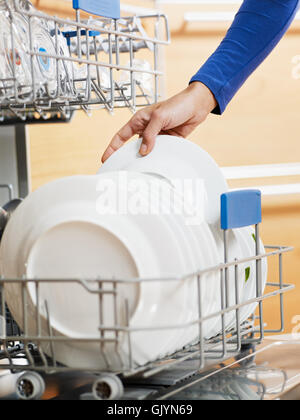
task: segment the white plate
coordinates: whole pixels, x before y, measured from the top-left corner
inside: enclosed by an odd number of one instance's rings
[[[207,222],[211,224],[219,222],[220,216],[220,196],[224,193],[228,191],[228,186],[223,174],[217,164],[208,153],[195,144],[187,140],[178,137],[162,135],[157,137],[156,145],[152,153],[145,157],[141,157],[139,153],[141,140],[136,140],[128,143],[112,155],[100,168],[99,173],[121,170],[125,170],[156,174],[164,177],[172,181],[177,180],[187,180],[195,182],[202,180],[204,181],[207,197],[206,209],[205,213]]]
[[[165,187],[164,199],[166,206],[171,202],[168,209],[172,209],[168,218],[169,225],[172,222],[172,228],[181,246],[183,255],[185,261],[189,262],[188,270],[185,272],[192,275],[185,279],[185,283],[187,290],[184,295],[180,296],[180,301],[185,299],[183,312],[175,312],[174,325],[185,325],[191,322],[195,322],[192,327],[179,328],[174,330],[174,336],[176,340],[174,347],[174,351],[180,350],[192,342],[195,342],[199,336],[199,308],[197,276],[195,273],[201,270],[218,265],[219,261],[218,252],[214,238],[206,222],[202,221],[202,217],[195,219],[193,216],[198,213],[192,208],[187,198],[174,189],[171,183],[166,179],[160,176],[155,175],[150,176]],[[202,276],[201,282],[202,308],[202,318],[210,315],[215,311],[216,301],[216,288],[219,287],[219,277],[217,272],[213,272]],[[204,337],[210,337],[212,328],[215,324],[215,318],[205,322],[203,326],[202,333]],[[194,224],[197,220],[197,224],[191,225],[191,219]],[[188,249],[188,256],[186,253]]]
[[[102,166],[98,172],[101,173],[117,170],[127,170],[138,171],[151,174],[155,174],[167,179],[175,185],[178,180],[183,182],[187,181],[191,181],[195,184],[203,180],[204,182],[207,198],[205,209],[205,220],[216,228],[220,222],[220,195],[228,191],[228,186],[224,177],[219,167],[207,153],[198,146],[186,140],[172,136],[158,136],[155,148],[147,157],[141,157],[139,153],[141,140],[132,141],[124,146],[111,156]],[[216,250],[215,243],[214,246],[213,255],[210,260],[213,266],[223,261],[222,255]],[[215,292],[214,303],[214,310],[220,309],[220,288],[218,282],[216,287],[219,287]],[[209,266],[209,260],[206,256],[207,260],[203,262],[203,269]],[[213,334],[220,333],[220,321],[217,328]],[[211,310],[210,313],[215,311]]]
[[[26,42],[26,39],[22,38],[21,33],[14,22],[11,26],[7,13],[0,12],[0,46],[5,62],[5,67],[7,74],[7,78],[13,78],[13,55],[11,35],[11,31],[13,31],[14,37],[15,65],[15,74],[16,78],[17,94],[20,95],[29,93],[31,90],[32,79],[30,71],[30,60],[28,52],[28,46]],[[9,94],[15,94],[14,89],[10,89]],[[13,81],[7,82],[9,86],[13,86]]]
[[[13,16],[14,20],[14,23],[18,29],[18,31],[21,35],[23,40],[23,45],[27,52],[28,58],[29,56],[30,42],[29,25],[28,21],[25,17],[20,14],[16,12],[15,12]],[[35,88],[38,90],[42,87],[43,81],[41,80],[40,71],[39,65],[37,59],[33,59],[33,63],[35,78]],[[29,58],[28,66],[30,66],[29,70],[31,73],[31,62]],[[29,91],[30,93],[32,92],[32,88],[30,85]]]
[[[180,251],[183,257],[184,267],[183,274],[195,273],[197,269],[197,259],[195,253],[197,245],[193,236],[186,226],[186,220],[182,214],[176,212],[178,208],[178,198],[170,183],[162,178],[151,175],[140,174],[138,175],[151,183],[151,202],[159,203],[160,207],[161,217],[168,223],[176,237],[176,241],[180,247]],[[191,279],[186,279],[180,293],[176,295],[173,290],[175,285],[171,285],[169,293],[173,298],[172,309],[175,313],[166,316],[166,326],[168,321],[171,326],[179,325],[179,328],[170,330],[168,334],[172,334],[172,338],[168,344],[167,348],[161,348],[161,357],[172,354],[187,344],[185,337],[186,333],[184,328],[181,327],[189,321],[189,313],[191,309],[190,300],[190,285]],[[165,283],[164,288],[169,286]]]
[[[168,348],[168,353],[170,354],[181,349],[197,339],[199,335],[199,325],[197,324],[191,327],[182,327],[199,319],[197,284],[197,276],[194,274],[201,269],[217,264],[216,256],[217,254],[215,243],[207,224],[203,222],[198,226],[193,226],[189,225],[189,219],[186,213],[182,212],[183,206],[183,198],[174,189],[170,183],[161,177],[147,175],[166,189],[163,197],[162,210],[168,209],[170,213],[167,220],[172,229],[181,248],[181,252],[187,264],[186,274],[192,274],[188,278],[184,279],[184,288],[181,293],[176,297],[173,293],[173,298],[172,303],[174,311],[174,316],[170,317],[172,320],[170,325],[180,326],[174,330],[174,340],[172,340],[173,346]],[[202,280],[203,306],[203,316],[210,314],[214,303],[214,288],[216,284],[216,277],[214,272],[213,275],[208,275]],[[206,322],[203,331],[204,336],[209,335],[211,322]],[[152,199],[156,200],[158,196],[153,194]],[[186,210],[188,210],[188,203],[185,203]],[[192,213],[190,209],[188,213],[189,217]],[[170,296],[172,296],[172,290],[170,290]],[[152,187],[152,194],[155,190]]]
[[[38,70],[37,77],[40,83],[45,85],[49,94],[52,95],[56,93],[57,87],[57,62],[55,59],[43,56],[36,55],[35,60]],[[55,47],[52,41],[50,34],[43,24],[37,19],[33,19],[31,25],[33,45],[33,51],[36,53],[44,53],[48,54],[52,56],[56,56],[56,52]]]
[[[189,205],[185,200],[185,206],[187,213],[181,223],[185,231],[185,235],[188,239],[189,243],[192,248],[191,253],[194,257],[195,263],[195,269],[193,274],[207,268],[216,266],[219,263],[216,244],[212,234],[206,222],[198,223],[200,224],[190,225],[190,215],[194,213]],[[201,281],[201,316],[205,317],[212,314],[215,308],[215,302],[216,296],[215,291],[219,284],[217,271],[202,276]],[[200,315],[199,308],[198,285],[197,275],[193,275],[186,281],[189,286],[189,291],[185,305],[185,312],[188,314],[187,323],[198,321]],[[192,326],[185,328],[185,334],[179,339],[178,350],[198,340],[200,331],[198,322]],[[211,330],[215,324],[215,320],[211,319],[203,323],[202,333],[204,337],[209,338],[211,335]],[[179,210],[181,203],[187,198],[183,198],[181,194],[174,190],[175,197]]]
[[[64,239],[76,234],[79,223],[90,223],[99,224],[102,229],[105,218],[106,231],[116,229],[118,236],[122,226],[124,236],[122,240],[135,262],[140,261],[138,265],[138,276],[159,278],[161,276],[172,277],[184,275],[184,264],[181,250],[176,241],[176,236],[167,223],[163,223],[159,217],[150,217],[138,216],[132,217],[132,223],[128,223],[128,217],[123,217],[123,227],[119,218],[112,216],[99,217],[94,206],[90,206],[98,197],[99,193],[96,188],[99,178],[113,178],[113,173],[99,177],[73,177],[51,183],[30,195],[16,211],[7,227],[1,245],[0,252],[2,275],[11,278],[20,277],[25,274],[36,275],[49,273],[53,277],[69,276],[78,272],[79,266],[56,264],[49,271],[48,264],[52,261],[49,256],[41,263],[41,258],[53,234],[56,242],[61,236],[61,245],[65,250]],[[163,326],[173,321],[174,313],[174,300],[169,294],[172,286],[176,300],[184,288],[183,282],[173,281],[160,290],[161,283],[142,283],[139,302],[131,318],[131,327],[144,327]],[[87,301],[88,314],[78,326],[71,320],[75,308],[71,305],[86,299],[87,292],[78,296],[78,288],[74,289],[74,297],[66,287],[63,294],[61,285],[60,294],[67,296],[65,307],[57,307],[55,287],[52,294],[45,287],[44,294],[47,299],[53,326],[53,334],[82,337],[82,323],[86,322],[85,336],[95,336],[95,330],[98,326],[98,316],[91,319],[91,312],[95,313],[97,305],[90,305],[91,301]],[[161,353],[161,348],[167,347],[170,341],[169,332],[154,331],[149,333],[139,332],[131,333],[133,359],[136,364],[143,364],[156,359]],[[56,359],[70,366],[98,367],[103,369],[105,360],[100,357],[98,345],[85,345],[65,343],[56,345]],[[6,290],[8,304],[16,320],[22,325],[22,309],[19,304],[20,286],[11,284]],[[35,321],[36,317],[34,304],[35,294],[31,288],[28,297],[29,329],[33,333],[36,329]],[[60,252],[60,246],[53,256],[64,261],[68,255],[74,260],[79,251],[76,247],[73,253]],[[104,275],[120,275],[119,271],[108,261],[101,262],[105,264]],[[104,352],[116,368],[120,367],[116,360],[116,352]],[[89,240],[96,241],[89,227],[85,245],[78,248],[86,251]],[[43,332],[47,335],[47,323],[45,317],[45,308],[40,307],[43,318]],[[127,258],[128,268],[132,271],[132,260]],[[95,271],[88,274],[101,275],[96,264]],[[42,303],[43,288],[40,287],[40,298]],[[82,267],[81,275],[87,272],[86,267]],[[86,262],[93,256],[87,255]],[[73,240],[69,246],[75,246]],[[90,218],[93,213],[96,219]],[[62,320],[63,313],[67,314]],[[76,227],[68,225],[74,223]],[[123,248],[119,242],[119,249]],[[27,270],[25,265],[28,260]],[[111,333],[106,335],[111,338]]]
[[[68,93],[68,94],[72,93],[74,77],[74,65],[72,61],[66,60],[61,60],[58,62],[59,70],[59,78],[61,85],[62,91]],[[70,52],[67,43],[66,39],[59,28],[57,34],[57,42],[59,54],[63,57],[70,58]],[[54,46],[56,46],[56,37],[55,26],[54,22],[50,21],[48,22],[50,34]]]
[[[180,328],[174,329],[174,326],[185,324],[187,318],[186,303],[188,298],[189,286],[187,282],[182,279],[186,274],[192,272],[195,267],[195,260],[193,260],[191,246],[185,235],[184,227],[181,224],[185,221],[179,216],[173,217],[172,212],[168,215],[161,214],[157,217],[169,228],[171,233],[168,239],[164,237],[162,229],[159,233],[159,237],[153,247],[157,248],[160,240],[160,250],[156,249],[160,260],[167,260],[170,265],[171,277],[175,281],[160,281],[155,284],[151,283],[142,285],[144,288],[149,287],[149,291],[145,291],[146,298],[140,313],[137,312],[131,321],[131,326],[134,328],[164,328],[161,331],[157,330],[132,334],[132,342],[136,345],[138,341],[141,341],[141,345],[135,347],[144,348],[143,353],[134,351],[134,357],[141,364],[146,363],[146,357],[145,350],[149,351],[154,345],[157,351],[155,358],[152,351],[152,360],[164,357],[175,352],[178,349],[177,342],[183,331]],[[159,182],[165,187],[171,188],[163,181],[148,175],[131,173],[132,176],[151,185],[151,198],[149,202],[153,205],[153,200],[157,201],[157,197],[159,197],[159,191],[156,187]],[[162,195],[158,211],[163,212],[169,209],[167,200]],[[160,293],[151,299],[149,294],[154,287],[159,287]],[[149,238],[153,235],[150,225],[147,233],[144,228],[140,227]],[[173,247],[177,247],[177,255],[178,261],[174,262],[175,251],[171,252]],[[181,269],[179,270],[174,267],[178,265],[180,259]],[[148,315],[147,323],[145,319],[145,314],[151,314],[152,318]],[[161,270],[161,275],[156,278],[166,277]],[[143,190],[150,190],[146,186]],[[144,306],[148,304],[148,309]]]

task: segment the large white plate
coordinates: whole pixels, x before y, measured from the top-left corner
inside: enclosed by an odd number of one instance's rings
[[[170,324],[182,326],[174,330],[174,344],[172,347],[172,352],[179,350],[194,341],[199,337],[199,325],[195,324],[191,327],[182,327],[191,322],[197,321],[199,317],[197,285],[197,277],[195,273],[202,269],[216,265],[218,262],[216,245],[213,237],[206,222],[200,223],[194,226],[190,226],[190,218],[195,212],[184,199],[172,186],[166,179],[152,175],[150,178],[153,186],[154,181],[160,183],[164,188],[165,193],[162,197],[162,211],[170,211],[167,219],[180,245],[184,259],[188,265],[186,271],[187,274],[193,274],[184,280],[184,291],[177,296],[177,303],[174,295],[173,301],[174,307],[174,316]],[[211,314],[214,306],[215,290],[217,279],[216,273],[204,275],[202,281],[202,317]],[[210,332],[210,328],[214,320],[205,323],[203,330],[203,336],[209,336]],[[153,193],[152,200],[157,200],[157,197]],[[152,187],[152,193],[156,190]],[[167,321],[168,317],[166,314],[165,318]],[[172,289],[169,296],[172,296]],[[180,311],[177,308],[182,307]]]
[[[136,140],[128,143],[112,155],[100,168],[99,173],[121,170],[135,171],[160,175],[172,181],[181,180],[188,180],[196,182],[200,180],[204,181],[207,197],[205,213],[207,222],[211,224],[219,222],[220,216],[220,196],[224,193],[228,191],[228,186],[223,174],[218,166],[211,156],[200,147],[190,141],[174,136],[161,135],[157,137],[155,148],[147,157],[141,157],[139,153],[141,140]]]
[[[184,216],[180,211],[178,212],[180,204],[176,193],[169,182],[163,178],[151,175],[141,174],[138,176],[151,183],[151,198],[152,206],[154,201],[160,205],[159,211],[161,212],[161,217],[166,220],[176,237],[176,241],[180,247],[180,251],[183,257],[185,275],[197,272],[197,259],[195,254],[197,245],[193,236],[186,225],[186,220]],[[173,328],[169,332],[172,338],[168,344],[167,348],[161,348],[161,357],[175,352],[187,344],[185,328],[181,328],[189,321],[189,314],[191,310],[190,299],[190,285],[191,279],[186,279],[180,293],[174,294],[174,285],[171,285],[169,292],[165,293],[167,299],[172,298],[172,312],[174,309],[174,313],[171,317],[167,314],[163,314],[165,321],[165,325],[169,324]],[[163,289],[167,288],[169,284],[164,284]],[[179,326],[177,329],[174,329],[175,324]]]
[[[197,275],[190,276],[186,281],[189,286],[189,291],[185,305],[185,311],[188,316],[187,323],[194,323],[193,326],[185,328],[185,332],[179,339],[178,350],[198,340],[200,332],[198,321],[200,316],[205,317],[213,313],[216,305],[216,295],[215,291],[219,284],[218,279],[218,274],[216,271],[202,276],[201,281],[201,302],[199,302],[198,287],[198,280]],[[195,209],[192,208],[183,196],[173,189],[174,198],[177,202],[177,209],[182,208],[181,204],[184,200],[185,209],[187,214],[184,213],[184,218],[181,224],[185,230],[185,236],[188,240],[192,248],[191,252],[195,260],[195,273],[207,268],[216,266],[219,262],[216,244],[212,234],[206,222],[198,220],[198,223],[190,225],[190,215],[195,213]],[[203,323],[201,331],[204,337],[209,338],[211,335],[211,331],[215,323],[214,318]],[[199,304],[201,309],[199,310]]]
[[[122,236],[122,243],[118,242],[118,249],[128,250],[137,266],[137,276],[156,278],[163,276],[175,278],[185,274],[182,251],[178,245],[176,236],[168,224],[157,217],[134,216],[129,224],[129,217],[123,217],[123,225],[118,217],[111,216],[99,217],[95,208],[95,202],[98,197],[97,186],[99,179],[111,179],[114,175],[110,174],[99,177],[73,177],[51,183],[30,195],[16,211],[7,227],[1,245],[0,254],[2,273],[5,277],[16,278],[27,273],[34,276],[45,273],[43,277],[48,277],[48,272],[53,278],[68,277],[78,273],[85,276],[86,268],[71,264],[80,250],[87,253],[87,245],[90,240],[98,242],[101,235],[96,239],[95,229],[86,228],[89,223],[97,224],[110,233],[116,231],[110,238]],[[79,320],[82,312],[87,293],[82,292],[78,297],[78,290],[74,288],[75,300],[69,288],[61,286],[59,295],[64,294],[66,301],[65,308],[61,305],[57,308],[55,286],[51,294],[45,287],[43,296],[43,285],[40,289],[40,300],[47,299],[54,335],[82,337],[82,323],[86,322],[85,336],[99,337],[99,333],[95,336],[95,328],[99,326],[98,318],[92,317],[98,307],[89,300],[85,306],[87,308],[86,321],[79,322],[78,327],[72,319],[75,304],[80,308],[79,313],[74,319]],[[178,295],[184,291],[185,286],[183,282],[173,281],[161,290],[161,282],[142,283],[139,301],[136,310],[132,309],[131,326],[136,328],[143,327],[164,326],[174,320],[175,308],[174,301],[169,294],[171,287],[178,303]],[[143,364],[156,359],[161,353],[161,348],[168,348],[171,336],[167,332],[155,331],[146,333],[142,331],[131,334],[133,361],[137,364]],[[83,345],[70,343],[56,345],[56,359],[70,366],[98,367],[103,369],[105,360],[100,357],[98,345]],[[8,303],[17,321],[22,325],[22,309],[19,303],[21,294],[20,286],[11,284],[6,290]],[[82,246],[69,253],[65,251],[67,243],[72,236],[78,236],[78,225],[86,224],[84,230],[88,233]],[[36,294],[29,287],[28,306],[29,318],[28,327],[32,334],[36,331],[35,321],[36,317],[34,303]],[[54,254],[54,259],[60,259],[61,264],[52,264],[49,255],[43,262],[41,258],[50,242],[53,234],[56,242],[61,237],[61,242]],[[106,264],[103,274],[109,277],[122,274],[111,264],[111,260],[101,260],[102,264]],[[116,369],[120,367],[117,363],[114,348],[107,352],[105,347],[105,354]],[[45,308],[41,307],[43,333],[48,335]],[[97,276],[102,274],[98,272],[99,266],[95,265],[95,271],[88,273]],[[132,274],[132,258],[127,259],[130,268],[128,274]],[[73,259],[67,266],[63,263],[68,256]],[[69,246],[79,245],[73,239]],[[176,312],[185,308],[177,307]],[[60,256],[60,246],[64,249]],[[94,219],[90,218],[93,211]],[[164,308],[163,314],[159,308]],[[130,178],[135,174],[128,174]],[[62,318],[63,312],[67,315]],[[94,203],[94,207],[89,204]]]

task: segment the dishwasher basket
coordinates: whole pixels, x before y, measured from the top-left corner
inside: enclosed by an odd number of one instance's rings
[[[75,110],[82,110],[88,113],[95,109],[105,109],[111,113],[116,108],[128,108],[135,113],[137,107],[150,105],[157,102],[162,94],[161,47],[170,44],[170,34],[167,17],[163,13],[151,11],[147,14],[138,16],[121,17],[111,10],[104,11],[101,2],[73,1],[73,6],[76,11],[76,20],[66,19],[50,16],[35,9],[29,0],[3,0],[0,6],[1,30],[0,35],[3,39],[0,45],[1,54],[0,83],[0,124],[13,121],[32,122],[36,120],[40,123],[50,119],[68,121]],[[81,9],[93,14],[88,20],[81,17]],[[7,46],[1,50],[4,41]]]
[[[261,343],[265,335],[279,333],[284,330],[283,295],[294,287],[283,282],[283,256],[293,249],[288,247],[266,247],[266,253],[260,253],[259,241],[256,240],[256,255],[250,258],[226,262],[227,248],[227,234],[229,229],[255,224],[256,228],[256,238],[259,238],[259,224],[261,220],[261,194],[257,191],[243,191],[224,194],[222,198],[222,226],[224,233],[225,262],[215,267],[209,267],[191,275],[197,278],[198,308],[199,318],[185,325],[171,326],[179,331],[196,324],[199,328],[198,341],[167,358],[150,363],[145,366],[135,366],[133,362],[131,336],[137,330],[131,327],[127,308],[127,326],[120,326],[117,319],[112,327],[107,328],[101,325],[101,304],[99,304],[100,321],[98,338],[59,337],[54,335],[51,326],[51,313],[47,312],[49,330],[47,335],[42,334],[39,295],[39,286],[46,282],[66,283],[70,286],[79,284],[83,289],[99,296],[99,303],[106,293],[112,294],[115,302],[118,296],[118,286],[126,281],[117,279],[90,281],[82,279],[59,280],[33,279],[10,279],[0,278],[1,311],[0,315],[2,320],[7,319],[7,328],[2,321],[0,339],[0,369],[18,373],[16,389],[20,398],[29,399],[36,395],[37,379],[43,384],[41,375],[67,374],[72,371],[87,371],[83,369],[65,366],[56,361],[55,344],[63,342],[94,342],[99,344],[99,351],[105,357],[103,350],[104,343],[114,343],[117,349],[120,333],[125,334],[127,338],[127,360],[120,360],[120,369],[116,372],[108,362],[104,373],[89,367],[88,372],[94,374],[93,396],[97,399],[117,399],[122,398],[124,391],[122,382],[138,378],[147,381],[159,373],[181,367],[180,380],[200,372],[204,372],[229,359],[236,358],[248,361],[255,346]],[[206,317],[202,317],[201,288],[204,275],[212,271],[220,273],[221,311]],[[256,262],[256,297],[241,304],[238,283],[238,266],[251,261]],[[23,310],[23,331],[19,330],[12,318],[5,304],[5,288],[8,283],[20,284],[23,292],[20,300]],[[268,330],[264,322],[263,311],[264,300],[279,297],[280,326],[278,330]],[[272,257],[277,258],[279,270],[278,280],[267,283],[267,290],[262,293],[261,261]],[[29,283],[34,286],[36,293],[36,335],[28,334],[28,316],[25,290]],[[212,318],[220,319],[222,326],[222,333],[208,341],[203,336],[203,323]],[[231,267],[235,267],[235,292],[236,300],[234,305],[228,305],[226,297],[228,291],[227,272]],[[258,312],[241,325],[240,312],[243,307],[257,302]],[[228,313],[235,313],[235,327],[228,330],[225,326],[225,318]],[[168,330],[170,326],[161,327],[139,328],[145,332],[157,329]],[[157,282],[159,279],[136,279],[135,282]],[[42,346],[47,343],[50,350],[46,356]],[[172,391],[164,389],[161,395],[173,395]],[[240,210],[246,202],[246,210],[242,215]],[[186,375],[181,376],[186,366]],[[171,279],[160,279],[162,283]],[[191,371],[189,362],[193,362]],[[20,380],[19,373],[24,373]],[[111,335],[107,339],[107,331]],[[179,277],[178,281],[185,280]],[[94,285],[98,285],[96,291]]]

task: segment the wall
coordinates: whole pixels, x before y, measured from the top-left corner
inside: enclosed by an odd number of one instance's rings
[[[292,58],[300,53],[300,44],[299,23],[295,23],[280,45],[244,86],[222,117],[210,116],[208,121],[197,129],[190,138],[209,152],[221,166],[296,162],[300,161],[299,131],[298,126],[300,106],[300,81],[292,78]],[[104,111],[96,112],[90,118],[79,112],[70,125],[30,126],[30,140],[32,177],[33,189],[53,179],[67,175],[87,173],[94,174],[100,166],[100,159],[103,151],[116,130],[128,120],[130,113],[125,110],[115,112],[113,118]],[[186,27],[182,26],[182,9],[168,8],[172,24],[173,40],[172,45],[166,49],[168,95],[174,94],[186,86],[190,78],[218,44],[223,37],[226,24],[206,25],[193,24]],[[288,332],[293,328],[293,316],[300,313],[300,283],[298,276],[300,269],[300,243],[299,232],[300,196],[284,196],[286,197],[264,199],[264,221],[262,231],[264,242],[268,244],[291,245],[295,247],[294,253],[286,258],[285,269],[285,281],[296,284],[298,289],[287,297],[286,322]],[[53,14],[59,5],[61,15],[66,15],[70,13],[63,2],[40,0],[40,7]],[[268,323],[273,326],[276,320],[274,303],[267,303],[265,310]],[[273,183],[275,180],[265,179],[246,184],[252,185]],[[275,268],[271,264],[270,279],[276,275]],[[288,180],[288,182],[299,182],[299,177]],[[286,179],[278,179],[275,183],[285,183]],[[235,182],[232,186],[236,187],[246,185]]]

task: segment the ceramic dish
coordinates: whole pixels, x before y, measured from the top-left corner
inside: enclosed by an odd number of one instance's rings
[[[170,354],[181,349],[197,339],[195,338],[199,336],[199,326],[196,322],[192,327],[185,327],[188,323],[197,321],[199,318],[197,286],[197,276],[195,273],[201,269],[217,264],[216,255],[216,245],[207,224],[203,222],[197,227],[189,225],[189,217],[183,212],[184,206],[189,215],[193,214],[188,205],[168,181],[160,177],[147,175],[148,179],[151,180],[151,186],[152,200],[158,202],[157,196],[160,194],[162,204],[161,211],[168,215],[167,220],[176,236],[176,239],[179,243],[184,260],[188,263],[185,273],[190,275],[183,279],[184,288],[177,296],[177,304],[175,298],[174,287],[170,287],[169,296],[174,296],[174,316],[170,317],[172,319],[171,326],[180,326],[173,329],[174,340],[172,340],[175,344],[162,352]],[[214,305],[214,289],[217,280],[216,273],[205,276],[202,280],[202,303],[203,317],[211,313],[211,309]],[[210,327],[213,320],[205,323],[203,330],[204,336],[210,334]],[[157,189],[153,188],[157,183]]]
[[[29,25],[27,19],[19,13],[15,12],[13,16],[15,26],[16,26],[24,41],[23,40],[23,45],[26,46],[26,50],[28,51],[28,57],[29,57],[30,41],[29,29]],[[36,91],[37,90],[38,91],[42,88],[43,82],[41,79],[39,67],[37,60],[33,60],[32,64],[30,59],[30,57],[28,61],[29,70],[31,73],[31,65],[33,65],[33,69],[35,77],[34,82]],[[32,87],[30,87],[30,91],[32,91]]]
[[[73,94],[74,72],[74,65],[72,61],[66,60],[59,60],[58,63],[59,74],[60,88],[64,94]],[[50,21],[48,24],[49,32],[51,36],[52,40],[54,46],[58,48],[59,55],[70,58],[70,52],[67,43],[66,39],[62,33],[61,30],[57,29],[57,39],[56,36],[56,31],[54,22]]]
[[[48,57],[40,55],[35,55],[35,62],[38,69],[37,77],[39,81],[44,87],[51,96],[55,95],[57,90],[57,61],[53,58]],[[44,54],[48,54],[52,56],[56,56],[56,51],[49,32],[43,24],[38,20],[33,18],[31,27],[32,35],[33,47],[33,51],[37,54],[41,53]]]
[[[173,182],[180,181],[182,182],[187,181],[196,183],[203,180],[207,196],[205,208],[205,219],[210,224],[218,224],[220,217],[220,195],[228,191],[228,186],[222,172],[214,160],[210,157],[208,153],[195,144],[187,140],[172,136],[163,135],[157,137],[156,145],[153,151],[147,157],[141,157],[139,153],[141,140],[136,140],[128,143],[112,155],[100,168],[99,173],[121,170],[134,171],[159,175]]]
[[[179,203],[175,195],[171,184],[166,180],[154,176],[139,174],[139,176],[151,183],[151,201],[152,209],[158,204],[157,208],[161,218],[165,219],[175,235],[183,257],[184,265],[184,275],[197,272],[197,256],[196,254],[197,244],[193,235],[188,229],[185,218],[181,213],[177,213]],[[181,291],[175,296],[174,291],[175,284],[171,284],[169,294],[174,298],[174,313],[170,322],[170,327],[180,326],[167,332],[173,336],[167,347],[161,349],[161,357],[175,352],[182,348],[189,341],[186,341],[186,328],[184,326],[189,320],[189,314],[191,310],[190,299],[190,285],[192,279],[179,279],[177,283],[182,283]],[[166,282],[164,289],[169,286]]]
[[[179,214],[184,205],[185,211],[182,226],[185,230],[185,235],[191,246],[195,261],[195,273],[207,268],[216,266],[219,262],[217,254],[217,249],[215,241],[206,222],[200,220],[196,223],[191,224],[191,215],[195,215],[195,209],[193,209],[187,199],[180,194],[173,187],[174,200],[177,201],[176,213]],[[185,310],[188,315],[187,323],[193,323],[195,325],[185,328],[184,333],[179,342],[178,350],[198,340],[200,331],[198,322],[200,314],[199,309],[198,278],[196,273],[185,280],[189,285],[188,301],[186,301]],[[206,317],[214,313],[216,302],[216,291],[219,286],[218,273],[215,271],[201,276],[201,317]],[[202,333],[204,337],[209,338],[216,321],[215,319],[211,319],[203,323],[202,328]]]
[[[100,233],[96,240],[96,232],[109,232],[105,237],[105,242],[109,236],[112,243],[116,243],[113,238],[119,239],[116,253],[123,249],[122,254],[126,254],[128,276],[133,276],[133,260],[137,268],[137,277],[155,278],[170,277],[175,280],[162,287],[161,282],[134,284],[134,289],[140,288],[138,303],[135,309],[136,298],[130,305],[130,324],[132,328],[143,329],[144,327],[163,326],[174,320],[175,309],[180,312],[185,308],[182,302],[182,309],[178,298],[186,286],[174,279],[183,274],[185,268],[181,250],[176,240],[176,236],[168,224],[157,217],[134,216],[130,217],[99,216],[95,209],[95,203],[99,178],[112,180],[113,174],[100,177],[76,177],[54,182],[31,194],[14,213],[5,231],[0,250],[2,273],[6,278],[22,277],[22,275],[61,278],[90,275],[99,276],[99,263],[94,259],[98,252],[89,254],[87,245],[94,242],[96,250],[104,249],[104,240],[100,242]],[[99,338],[99,321],[98,304],[96,297],[75,287],[71,291],[65,285],[40,287],[40,310],[43,320],[43,333],[47,335],[47,329],[45,299],[51,315],[51,323],[54,335],[81,338],[84,327],[86,340],[90,336]],[[107,358],[117,370],[120,366],[120,361],[111,346],[104,348],[102,358],[99,355],[99,346],[94,344],[86,345],[65,343],[56,345],[56,354],[57,360],[69,366],[98,366],[103,369]],[[156,359],[161,353],[161,348],[168,348],[171,334],[159,331],[137,331],[131,334],[134,363],[140,365]],[[6,291],[8,304],[16,320],[21,324],[22,309],[19,304],[20,286],[10,284]],[[120,272],[109,258],[103,258],[101,269],[104,277],[110,278],[124,274],[123,263],[119,265]],[[28,291],[29,330],[35,331],[36,310],[35,306],[36,298],[34,289],[29,284]],[[119,316],[121,325],[124,320],[124,308],[120,307]],[[107,301],[108,313],[111,313],[112,301],[108,297]],[[62,295],[67,298],[64,305],[59,304]],[[126,343],[121,352],[126,359]],[[112,338],[113,331],[107,331],[107,337]],[[83,239],[78,245],[75,241],[75,237]],[[130,296],[134,295],[131,288],[127,287]],[[78,258],[81,251],[86,258]],[[172,287],[174,298],[169,294]],[[106,327],[111,320],[108,315]],[[112,251],[108,255],[115,255]],[[45,348],[46,354],[50,350]]]

